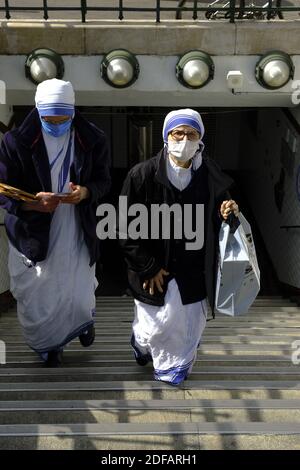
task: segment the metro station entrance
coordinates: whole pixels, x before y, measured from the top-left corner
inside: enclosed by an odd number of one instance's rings
[[[241,210],[252,226],[261,273],[261,295],[279,295],[286,285],[297,286],[297,268],[300,269],[300,255],[294,242],[297,235],[295,226],[300,224],[299,206],[300,202],[300,183],[298,187],[300,160],[300,132],[299,125],[288,109],[276,108],[195,108],[200,112],[205,126],[204,144],[206,153],[220,165],[235,181],[236,185],[232,193],[233,198],[238,202]],[[112,189],[104,201],[116,205],[124,180],[129,169],[137,163],[156,155],[163,145],[162,130],[165,115],[173,108],[157,107],[78,107],[83,115],[106,133],[110,142],[112,161]],[[97,275],[99,282],[98,295],[125,295],[127,286],[125,265],[120,252],[117,240],[104,240],[102,244],[102,258],[97,267]],[[14,111],[14,123],[18,126],[32,107],[15,106]]]

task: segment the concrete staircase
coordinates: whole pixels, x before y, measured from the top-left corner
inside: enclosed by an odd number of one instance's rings
[[[259,297],[248,315],[234,319],[219,315],[216,320],[208,323],[191,377],[179,389],[153,380],[151,364],[143,368],[135,364],[129,343],[132,317],[133,300],[126,297],[102,297],[97,299],[97,338],[92,348],[83,349],[77,339],[65,349],[63,368],[45,369],[40,360],[24,343],[14,308],[0,316],[0,339],[5,341],[7,352],[6,365],[0,365],[0,449],[142,449],[146,450],[247,449],[300,449],[300,365],[293,365],[291,360],[293,340],[300,340],[300,307],[278,297]]]

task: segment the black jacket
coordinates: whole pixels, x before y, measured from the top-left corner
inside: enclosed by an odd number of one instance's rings
[[[91,266],[99,258],[99,241],[96,234],[96,210],[101,199],[108,191],[110,187],[109,154],[107,139],[104,133],[86,119],[76,109],[73,121],[75,132],[75,151],[74,160],[70,170],[71,181],[75,184],[86,186],[90,192],[90,197],[80,202],[76,207],[79,214],[86,244],[89,250]],[[51,173],[46,149],[41,129],[41,124],[37,109],[35,107],[25,119],[21,126],[5,134],[1,144],[0,153],[0,182],[19,188],[31,193],[36,193],[42,191],[51,192]],[[20,209],[20,202],[0,195],[0,207],[6,210],[5,223],[8,238],[17,249],[34,262],[43,261],[47,255],[52,214],[33,211],[24,211]]]
[[[148,304],[160,306],[164,304],[164,297],[167,289],[168,277],[164,284],[163,293],[156,292],[152,296],[142,288],[143,281],[151,278],[162,268],[166,269],[170,261],[170,240],[163,240],[141,239],[135,240],[128,238],[119,240],[128,266],[128,279],[131,292],[135,298]],[[211,307],[214,311],[217,266],[218,238],[221,221],[219,210],[222,201],[231,198],[228,190],[233,183],[232,179],[221,171],[220,167],[212,160],[206,156],[203,156],[203,164],[207,169],[208,186],[209,196],[206,212],[207,217],[206,222],[204,275],[207,295]],[[164,203],[171,205],[175,202],[174,189],[168,179],[166,171],[166,153],[163,149],[158,155],[133,167],[129,172],[123,186],[121,194],[127,196],[128,206],[135,203],[143,203],[148,207],[152,204],[160,204]]]

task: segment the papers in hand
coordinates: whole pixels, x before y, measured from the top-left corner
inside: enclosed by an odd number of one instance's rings
[[[38,200],[34,194],[29,193],[22,190],[3,183],[0,183],[0,194],[4,195],[4,196],[18,200],[27,201],[36,201]]]
[[[67,192],[63,192],[59,193],[54,193],[54,196],[62,197],[66,197],[71,195],[73,193]]]

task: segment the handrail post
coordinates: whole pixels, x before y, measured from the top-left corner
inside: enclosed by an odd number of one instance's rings
[[[119,0],[119,19],[121,22],[124,18],[123,11],[123,0]]]
[[[87,6],[86,0],[81,0],[81,10],[82,22],[84,23],[86,22]]]
[[[197,20],[198,18],[198,14],[197,10],[198,4],[198,0],[194,0],[194,5],[193,16],[193,20]]]
[[[245,0],[240,0],[239,5],[238,19],[243,19],[245,4]]]
[[[6,15],[6,19],[10,19],[11,17],[9,7],[9,0],[5,0],[5,5]]]
[[[284,19],[283,14],[281,10],[277,10],[278,18],[280,19]],[[277,0],[276,2],[276,6],[277,8],[281,8],[282,7],[281,2],[283,0]]]
[[[47,20],[48,20],[49,16],[48,15],[48,9],[47,0],[43,0],[43,5],[44,15],[44,19]]]
[[[230,0],[230,23],[234,23],[235,21],[235,10],[236,0]]]
[[[156,3],[156,22],[159,23],[160,21],[160,0],[157,0]]]
[[[271,17],[272,13],[271,7],[272,9],[272,0],[268,0],[268,5],[267,9],[268,8],[267,17],[268,21]]]

